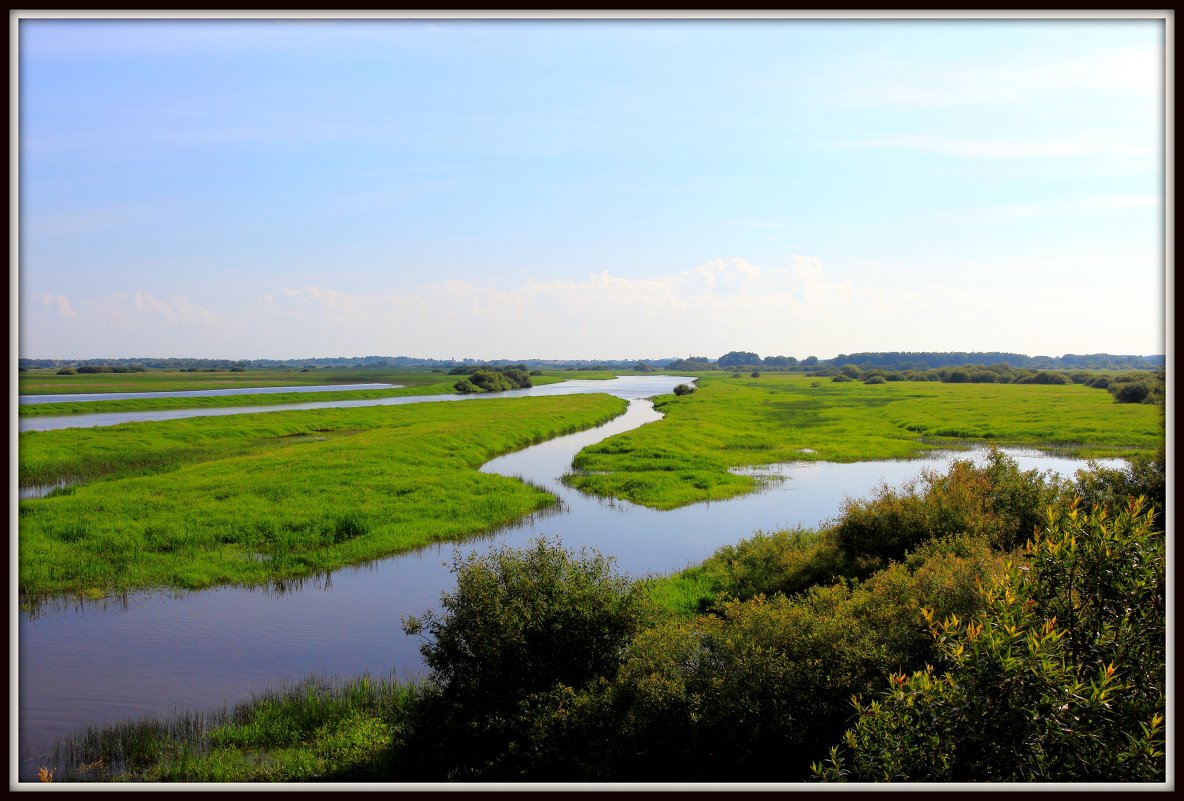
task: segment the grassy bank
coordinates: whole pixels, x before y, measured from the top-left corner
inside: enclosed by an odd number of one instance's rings
[[[871,385],[794,375],[770,374],[757,378],[708,375],[700,379],[695,394],[656,398],[655,406],[666,415],[663,420],[585,448],[575,459],[576,472],[567,482],[586,492],[625,499],[654,508],[667,509],[699,501],[732,497],[753,490],[755,479],[730,473],[728,468],[784,462],[821,460],[843,462],[917,457],[930,450],[956,448],[974,442],[1035,447],[1090,458],[1153,452],[1164,439],[1163,410],[1154,405],[1116,404],[1108,393],[1079,385],[957,384],[900,381]]]
[[[68,483],[45,498],[20,501],[20,591],[28,599],[59,593],[106,594],[147,587],[197,588],[230,583],[254,584],[308,575],[505,525],[554,502],[548,493],[509,478],[479,473],[476,468],[494,456],[564,433],[597,425],[623,412],[627,402],[604,394],[348,409],[298,411],[124,425],[100,429],[27,432],[19,436],[21,485]]]
[[[148,718],[108,727],[89,729],[61,744],[51,759],[54,781],[247,782],[286,782],[391,780],[385,757],[392,749],[394,733],[419,690],[415,684],[365,677],[337,682],[312,678],[296,685],[259,694],[229,710],[225,709],[207,714],[191,712],[168,718]]]

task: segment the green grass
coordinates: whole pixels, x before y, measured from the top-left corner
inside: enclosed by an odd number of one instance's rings
[[[607,394],[283,412],[131,424],[95,429],[21,433],[18,446],[21,485],[74,482],[44,498],[19,502],[19,584],[26,601],[57,594],[106,595],[141,588],[166,587],[193,589],[223,584],[259,584],[310,575],[495,528],[555,503],[552,495],[515,479],[477,472],[492,457],[565,433],[599,424],[621,413],[628,403]]]
[[[659,397],[654,405],[666,414],[665,419],[585,448],[575,459],[576,473],[565,479],[574,487],[598,495],[619,497],[657,509],[668,509],[699,501],[724,499],[754,490],[755,479],[730,473],[728,468],[784,462],[821,460],[840,462],[918,457],[929,450],[964,447],[973,442],[1039,447],[1085,458],[1124,456],[1154,451],[1164,439],[1163,410],[1153,405],[1117,404],[1106,391],[1077,385],[949,384],[934,382],[892,382],[876,385],[790,375],[766,374],[757,379],[706,375],[693,395]]]
[[[293,686],[264,693],[233,708],[209,714],[187,713],[168,718],[147,718],[89,730],[59,744],[54,756],[56,781],[222,782],[391,781],[390,753],[401,721],[417,693],[417,684],[362,677],[343,682],[310,679]]]

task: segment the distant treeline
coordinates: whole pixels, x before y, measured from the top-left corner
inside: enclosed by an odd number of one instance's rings
[[[854,365],[863,369],[878,368],[902,371],[917,371],[948,367],[985,367],[999,365],[1037,370],[1077,369],[1098,370],[1161,369],[1166,365],[1166,356],[1158,355],[1066,354],[1059,357],[1037,356],[1000,352],[866,352],[839,355],[831,359],[822,359],[812,356],[801,359],[791,356],[767,356],[763,358],[754,352],[731,351],[714,360],[700,355],[667,363],[667,369],[681,370],[752,367],[783,368],[794,370],[813,370],[821,368],[840,368],[846,365]]]
[[[199,358],[153,358],[149,357],[76,359],[53,359],[19,358],[18,363],[20,369],[73,367],[80,372],[95,372],[81,367],[119,367],[176,370],[214,370],[280,368],[342,368],[346,367],[387,368],[425,367],[439,368],[491,366],[496,368],[523,365],[530,368],[570,369],[574,370],[625,369],[655,370],[664,368],[672,358],[613,360],[546,360],[538,359],[516,360],[436,359],[409,357],[365,356],[277,360],[271,359],[238,360]]]
[[[985,367],[996,365],[1037,370],[1132,370],[1163,369],[1166,365],[1165,355],[1067,354],[1057,357],[998,352],[867,352],[839,355],[830,359],[776,355],[762,357],[753,352],[731,351],[715,359],[705,356],[691,356],[685,359],[571,360],[520,359],[516,360],[435,359],[400,356],[335,357],[279,360],[273,359],[233,360],[229,359],[136,357],[132,358],[52,359],[19,358],[20,369],[72,367],[82,372],[84,367],[123,367],[132,369],[211,370],[278,368],[321,368],[332,367],[399,368],[418,367],[443,368],[487,366],[493,368],[512,367],[580,370],[629,369],[647,371],[659,369],[694,370],[758,367],[805,371],[854,365],[863,369],[878,368],[903,371],[956,367]]]

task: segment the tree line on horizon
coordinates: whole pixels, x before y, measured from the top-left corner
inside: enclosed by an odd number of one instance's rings
[[[695,370],[752,367],[794,370],[811,370],[854,365],[862,369],[923,370],[950,367],[984,367],[1000,364],[1014,368],[1115,370],[1128,369],[1163,369],[1166,365],[1166,355],[1067,354],[1057,357],[1002,352],[864,352],[839,355],[830,359],[776,355],[762,357],[751,351],[731,351],[715,359],[704,356],[690,356],[685,359],[581,359],[573,360],[551,359],[437,359],[402,356],[325,357],[294,359],[259,359],[243,360],[185,357],[156,358],[152,357],[65,359],[18,358],[18,369],[73,367],[80,372],[95,372],[87,368],[97,367],[190,370],[353,367],[382,368],[420,367],[443,368],[489,366],[493,368],[520,365],[530,368],[573,369]]]
[[[1166,367],[1166,357],[1162,355],[1067,354],[1058,357],[1028,355],[1004,352],[864,352],[839,355],[828,360],[811,355],[802,359],[780,355],[762,357],[751,351],[729,351],[715,360],[702,356],[692,356],[669,363],[666,369],[733,369],[759,367],[804,370],[836,368],[853,365],[862,369],[878,368],[902,371],[916,371],[950,367],[983,367],[1003,365],[1013,368],[1044,369],[1155,369]]]

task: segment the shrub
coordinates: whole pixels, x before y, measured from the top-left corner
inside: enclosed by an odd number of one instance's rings
[[[524,550],[503,548],[453,561],[457,589],[442,598],[442,612],[404,619],[406,633],[426,635],[421,651],[439,692],[426,700],[414,723],[416,755],[424,770],[496,777],[516,775],[530,767],[517,758],[529,742],[534,718],[549,706],[545,699],[565,688],[578,690],[599,676],[612,677],[627,641],[652,618],[652,608],[641,585],[615,574],[611,560],[595,550],[572,555],[555,542],[540,539]]]
[[[837,546],[852,560],[859,556],[874,557],[868,568],[902,557],[927,539],[962,533],[986,536],[994,548],[1006,550],[1018,547],[1031,535],[1041,519],[1042,510],[1055,499],[1059,485],[1034,471],[1020,472],[1017,462],[993,447],[986,466],[979,468],[969,461],[954,461],[945,475],[927,470],[899,491],[882,484],[870,500],[849,500],[830,532]]]
[[[62,367],[56,371],[56,375],[75,375],[79,372],[73,367]]]
[[[1149,382],[1139,381],[1128,381],[1120,383],[1111,384],[1108,388],[1118,403],[1143,403],[1151,393],[1151,386]]]
[[[683,396],[691,394],[695,392],[695,387],[688,384],[680,384],[674,387],[673,391],[674,395]]]
[[[1103,506],[1110,508],[1119,508],[1132,498],[1145,497],[1156,515],[1156,526],[1162,526],[1166,500],[1166,449],[1162,444],[1156,454],[1150,455],[1139,455],[1130,458],[1126,467],[1119,469],[1105,468],[1091,464],[1091,469],[1077,471],[1072,490],[1075,495],[1081,498],[1083,507]]]
[[[755,378],[759,378],[761,374],[759,370],[754,370],[750,373],[750,377]]]
[[[944,668],[891,675],[888,691],[879,700],[858,704],[859,720],[816,772],[826,780],[883,781],[1164,781],[1165,541],[1138,500],[1112,516],[1100,506],[1085,514],[1075,505],[1048,512],[1045,530],[1028,545],[1029,566],[1011,568],[981,591],[986,611],[972,618],[926,616]]]
[[[874,375],[867,378],[862,383],[872,385],[876,384],[882,384],[887,383],[887,379],[882,375]]]

